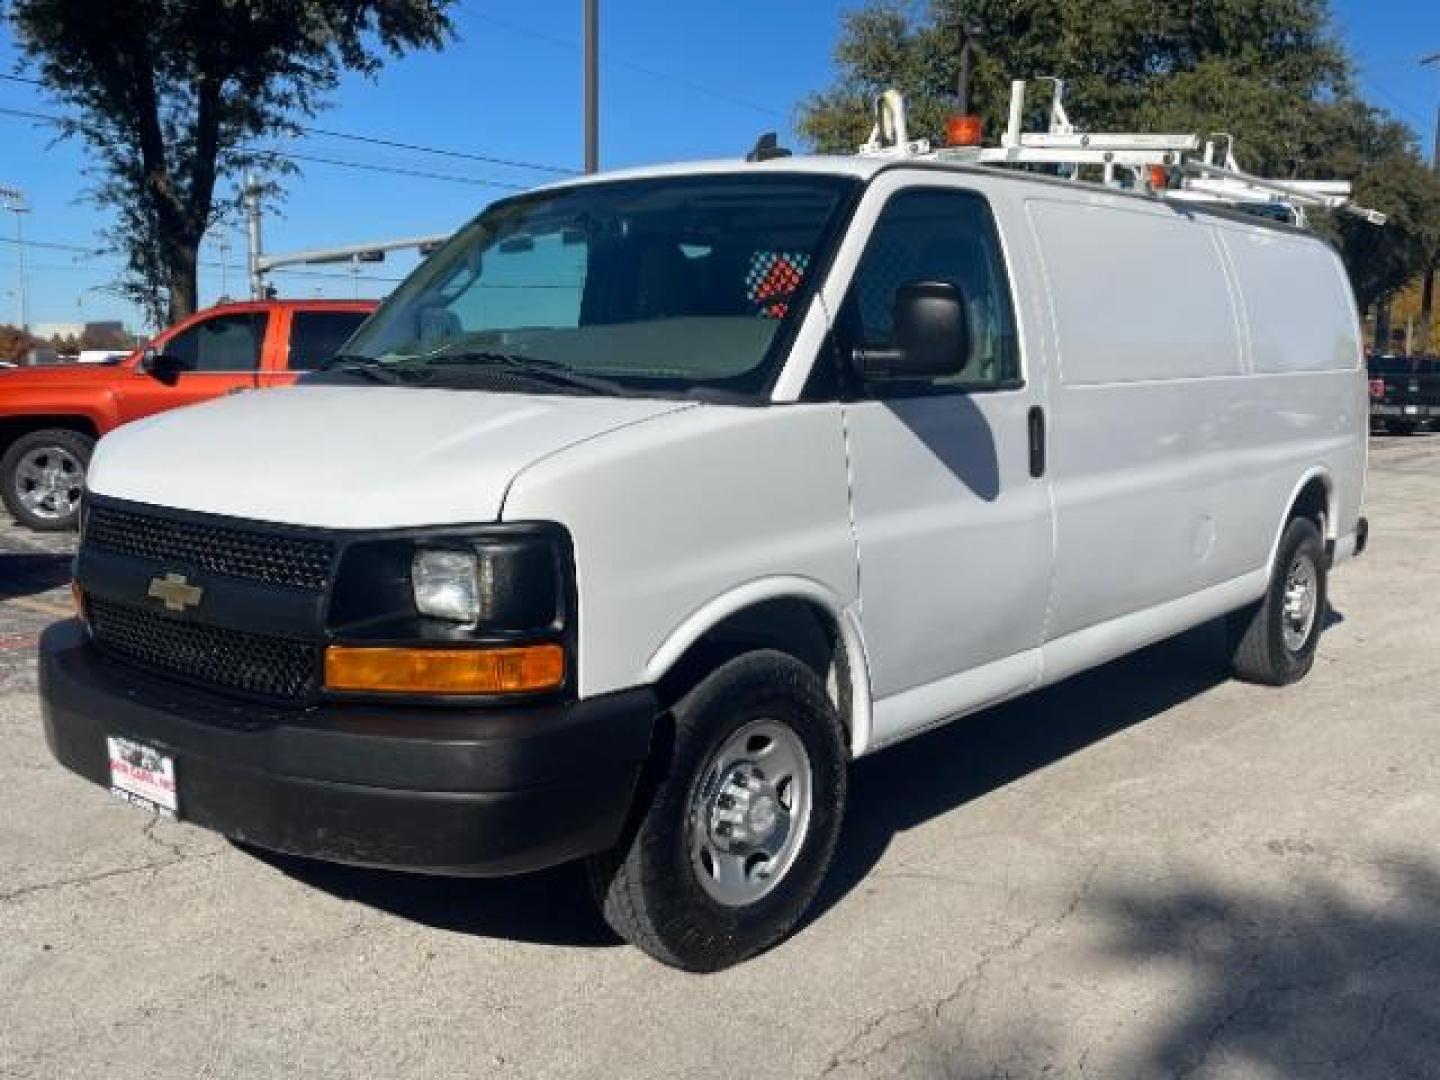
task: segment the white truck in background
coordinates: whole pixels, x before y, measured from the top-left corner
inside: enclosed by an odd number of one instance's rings
[[[1228,618],[1239,676],[1284,685],[1309,671],[1325,621],[1328,573],[1365,546],[1366,386],[1355,305],[1336,252],[1301,228],[1154,191],[1057,180],[937,155],[894,138],[860,157],[784,157],[643,169],[570,181],[493,204],[419,268],[350,341],[334,366],[293,390],[238,395],[125,427],[102,440],[93,460],[77,569],[79,619],[50,628],[41,651],[45,726],[54,755],[71,770],[130,799],[259,846],[344,862],[448,873],[505,874],[583,857],[610,925],[659,960],[694,971],[727,967],[783,939],[814,897],[841,836],[848,761],[1220,616]]]

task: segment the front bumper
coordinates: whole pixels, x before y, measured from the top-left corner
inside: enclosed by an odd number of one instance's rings
[[[277,710],[190,689],[140,672],[101,656],[74,620],[50,626],[40,641],[40,688],[47,741],[58,762],[96,784],[110,786],[106,736],[136,739],[174,756],[180,818],[263,848],[345,863],[452,874],[499,875],[541,868],[606,849],[620,837],[650,741],[657,709],[654,691],[642,688],[570,703],[464,709],[330,705],[303,711]]]
[[[1371,419],[1392,419],[1417,421],[1440,418],[1440,405],[1422,404],[1395,404],[1372,402],[1370,408]]]

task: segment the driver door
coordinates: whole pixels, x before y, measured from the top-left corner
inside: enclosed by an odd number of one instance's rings
[[[970,178],[935,177],[908,184],[899,176],[878,180],[870,194],[883,201],[838,311],[834,339],[845,357],[856,348],[893,348],[892,312],[897,289],[908,282],[943,281],[960,288],[968,315],[970,347],[966,365],[955,375],[898,381],[876,380],[857,386],[845,409],[864,634],[874,697],[873,737],[877,746],[1036,686],[1053,552],[1051,503],[1041,453],[1032,453],[1032,424],[1043,438],[1043,390],[1023,360],[1005,255],[989,202]]]
[[[176,358],[185,369],[168,382],[151,371],[139,370],[133,389],[120,404],[123,420],[128,421],[179,406],[192,404],[225,394],[257,388],[269,319],[268,312],[262,311],[227,311],[204,316],[158,337],[152,346],[157,352]]]

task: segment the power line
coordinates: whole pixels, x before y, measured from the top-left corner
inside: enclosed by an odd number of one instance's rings
[[[247,148],[246,152],[261,156],[382,173],[465,184],[473,186],[490,187],[519,191],[529,190],[529,186],[497,180],[465,177],[453,174],[439,173],[381,164],[351,161],[271,149]]]
[[[38,248],[72,252],[92,256],[100,254],[93,248],[54,242],[45,242],[26,239],[22,245],[27,248]],[[22,246],[19,240],[11,238],[0,237],[0,244],[4,244],[16,246]]]
[[[1363,82],[1388,102],[1391,107],[1409,119],[1420,125],[1422,131],[1430,122],[1415,112],[1409,104],[1405,102],[1377,81],[1365,65],[1357,63],[1356,69]]]
[[[25,244],[26,248],[32,248],[82,254],[92,259],[102,259],[118,263],[124,261],[121,256],[77,245],[51,241],[34,241],[26,239]],[[295,276],[350,281],[356,279],[357,275],[335,271],[318,271],[295,269],[279,268],[269,272]],[[205,269],[224,269],[244,274],[245,266],[210,260],[201,260],[196,264]],[[358,275],[358,280],[382,283],[397,283],[404,278],[372,275]],[[65,267],[50,265],[36,264],[36,269],[90,271],[90,267],[78,263]],[[19,240],[0,237],[0,244],[18,246]],[[92,271],[96,273],[106,273],[109,271]]]
[[[561,167],[449,149],[402,142],[376,136],[360,135],[307,126],[303,126],[299,129],[308,134],[340,139],[429,154],[516,168],[533,170],[558,175],[577,175],[577,170]]]
[[[675,75],[608,54],[601,53],[602,62],[610,66],[624,68],[654,79],[678,85],[695,93],[782,120],[787,118],[782,111],[692,81]],[[581,46],[576,41],[547,33],[476,9],[469,5],[461,5],[459,9],[471,18],[486,22],[519,35],[533,38],[570,51],[578,50]]]
[[[418,178],[519,191],[528,190],[528,185],[497,180],[426,171],[375,163],[360,162],[272,149],[250,148],[241,147],[240,149],[260,156]],[[55,115],[0,106],[0,115],[32,120],[57,126],[67,123],[65,119]]]
[[[396,140],[380,136],[359,134],[305,125],[297,125],[298,130],[308,135],[344,140],[426,154],[513,168],[538,171],[556,175],[575,175],[578,171],[564,167],[449,148],[432,146]],[[41,87],[45,86],[40,80],[17,76],[0,74],[0,80]]]

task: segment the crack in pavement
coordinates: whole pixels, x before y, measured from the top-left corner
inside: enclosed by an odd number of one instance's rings
[[[26,886],[0,893],[0,904],[37,894],[69,887],[86,885],[112,878],[161,870],[184,863],[210,860],[223,853],[218,851],[157,860],[134,866],[109,869],[89,874]]]
[[[865,1068],[867,1063],[884,1056],[897,1044],[937,1024],[948,1007],[955,1003],[966,990],[982,981],[988,969],[997,959],[1020,951],[1040,930],[1056,930],[1071,917],[1087,897],[1106,855],[1103,851],[1087,869],[1071,898],[1056,916],[1049,920],[1036,920],[997,946],[984,950],[969,971],[941,997],[929,1003],[918,1003],[886,1011],[868,1020],[831,1057],[817,1077],[827,1077],[846,1067]],[[883,1042],[867,1051],[855,1052],[867,1038],[889,1021],[909,1015],[915,1020],[889,1035]]]
[[[162,818],[158,812],[152,812],[141,831],[141,836],[149,843],[157,846],[168,853],[168,857],[153,860],[133,866],[106,869],[88,874],[25,886],[0,893],[0,903],[6,903],[38,894],[75,886],[82,886],[113,878],[142,873],[158,872],[183,863],[210,860],[222,854],[223,850],[189,853],[176,842],[156,836],[154,830]]]

